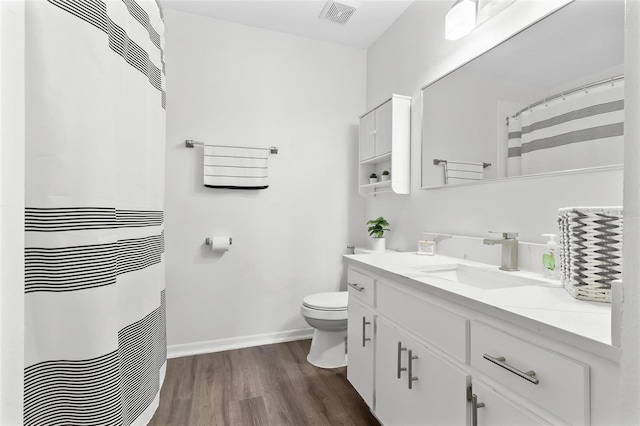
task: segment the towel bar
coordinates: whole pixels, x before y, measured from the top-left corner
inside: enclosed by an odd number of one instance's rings
[[[253,147],[239,146],[217,145],[216,146],[232,147],[237,148],[250,149],[269,150],[270,155],[271,154],[278,154],[278,147],[272,146],[268,148],[261,148]],[[200,141],[190,140],[185,140],[185,146],[188,148],[194,148],[195,145],[204,145],[204,142]]]

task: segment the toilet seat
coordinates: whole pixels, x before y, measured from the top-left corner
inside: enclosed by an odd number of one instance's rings
[[[327,292],[314,294],[304,297],[302,305],[310,309],[324,311],[346,311],[348,307],[348,292]]]

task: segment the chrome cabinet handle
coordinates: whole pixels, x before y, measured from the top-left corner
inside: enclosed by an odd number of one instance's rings
[[[366,326],[371,324],[371,322],[365,320],[367,319],[363,316],[362,319],[362,346],[365,347],[366,343],[366,342],[371,340],[371,338],[367,338],[365,337],[366,333]]]
[[[505,357],[493,357],[485,353],[483,356],[483,358],[499,366],[520,377],[536,385],[539,384],[539,380],[534,376],[536,375],[535,371],[530,371],[524,372],[518,369],[507,364]]]
[[[398,341],[397,362],[397,378],[400,379],[401,377],[401,372],[407,370],[407,368],[403,367],[401,367],[401,354],[402,352],[407,350],[407,348],[406,347],[402,347],[402,345],[400,341]]]
[[[477,409],[480,408],[484,407],[486,405],[483,403],[478,403],[477,400],[477,396],[476,394],[472,394],[472,426],[477,426],[478,422]]]
[[[412,354],[412,350],[408,350],[408,389],[412,389],[412,385],[413,381],[417,381],[419,377],[415,377],[412,375],[413,371],[413,360],[419,359],[417,358],[419,357]]]
[[[349,287],[350,287],[354,289],[359,292],[361,292],[366,288],[358,286],[358,284],[354,283],[347,283]]]

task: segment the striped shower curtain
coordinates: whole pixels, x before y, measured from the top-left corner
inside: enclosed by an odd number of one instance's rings
[[[166,364],[163,205],[164,180],[165,96],[162,52],[164,27],[157,4],[152,0],[33,0],[26,2],[26,97],[27,101],[25,259],[25,316],[24,425],[114,425],[147,424],[157,407]]]
[[[517,116],[508,118],[508,175],[512,176],[623,164],[624,126],[624,80],[617,80],[566,95],[523,111]]]

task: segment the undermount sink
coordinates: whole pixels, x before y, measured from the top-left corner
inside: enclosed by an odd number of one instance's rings
[[[532,278],[515,275],[513,273],[497,270],[493,270],[463,264],[447,265],[441,268],[431,267],[427,267],[421,270],[422,277],[432,277],[454,282],[481,289],[487,290],[547,284],[543,281]]]

